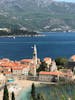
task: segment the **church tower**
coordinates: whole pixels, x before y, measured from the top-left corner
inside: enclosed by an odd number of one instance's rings
[[[34,69],[34,76],[36,76],[36,72],[37,64],[37,49],[35,44],[33,48],[34,49],[33,53],[33,57]]]

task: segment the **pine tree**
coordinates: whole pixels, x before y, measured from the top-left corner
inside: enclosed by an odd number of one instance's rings
[[[15,96],[13,91],[12,94],[11,100],[15,100]]]
[[[9,100],[9,95],[7,87],[7,85],[5,85],[4,88],[3,99],[4,100]]]

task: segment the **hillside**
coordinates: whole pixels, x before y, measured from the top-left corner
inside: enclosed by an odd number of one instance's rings
[[[34,31],[75,31],[75,5],[74,3],[58,2],[51,0],[1,0],[0,3],[0,28],[4,28],[5,27],[10,29],[14,29],[14,28],[18,29],[19,28],[23,28],[27,30]]]

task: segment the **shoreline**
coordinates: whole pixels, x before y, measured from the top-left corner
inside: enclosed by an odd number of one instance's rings
[[[0,36],[0,37],[4,37],[2,38],[6,37],[10,38],[21,37],[38,37],[47,36],[43,34],[39,34],[41,35],[14,35],[4,36]]]
[[[5,37],[13,38],[18,37],[43,37],[47,35],[42,33],[46,33],[50,34],[48,33],[52,34],[56,33],[54,34],[59,33],[60,34],[61,33],[65,33],[63,34],[68,33],[75,33],[75,32],[39,32],[42,34],[30,35],[25,34],[27,35],[11,35],[7,36],[9,35],[5,36],[6,35],[0,36],[0,38]]]

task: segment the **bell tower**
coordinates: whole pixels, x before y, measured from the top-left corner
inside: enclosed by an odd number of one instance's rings
[[[34,76],[36,76],[36,72],[37,64],[37,49],[35,44],[33,48],[34,49],[33,53],[33,57],[34,69]]]

